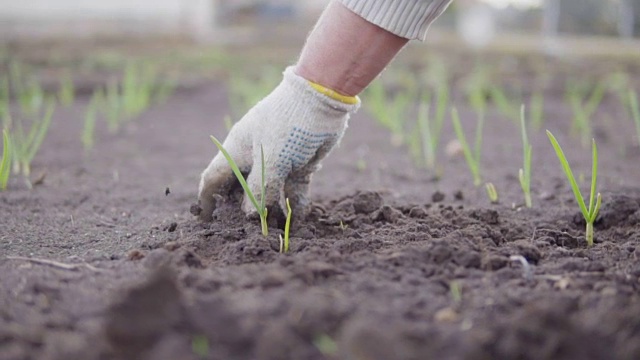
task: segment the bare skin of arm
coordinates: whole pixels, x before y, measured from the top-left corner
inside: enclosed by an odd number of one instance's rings
[[[307,40],[302,52],[295,71],[299,76],[333,90],[343,95],[355,96],[364,90],[391,61],[409,40],[398,36],[365,20],[336,1],[332,1],[325,10]]]

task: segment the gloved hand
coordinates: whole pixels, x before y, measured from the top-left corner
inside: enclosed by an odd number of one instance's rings
[[[282,82],[266,97],[256,105],[238,122],[233,126],[223,145],[243,173],[248,173],[247,182],[254,195],[260,202],[261,174],[261,144],[264,152],[265,164],[265,203],[270,210],[277,205],[285,213],[286,206],[285,199],[289,199],[294,215],[305,208],[308,203],[308,189],[312,174],[319,169],[321,160],[338,144],[347,126],[349,116],[359,108],[360,102],[358,98],[341,96],[310,82],[295,74],[292,66],[285,70]],[[201,175],[199,188],[200,218],[204,221],[210,221],[215,207],[214,195],[223,192],[231,182],[237,181],[225,157],[219,152]],[[243,211],[249,215],[257,213],[246,193],[242,205]]]

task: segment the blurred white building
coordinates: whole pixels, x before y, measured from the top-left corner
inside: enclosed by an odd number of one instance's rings
[[[214,29],[215,9],[215,0],[16,0],[0,0],[0,39],[44,37],[88,37],[96,35],[116,35],[129,34],[138,35],[161,34],[165,35],[182,34],[196,36],[206,36]]]
[[[229,27],[230,19],[228,15],[246,9],[266,14],[282,12],[301,17],[316,17],[329,0],[300,1],[284,0],[0,0],[0,41],[19,38],[93,37],[97,35],[118,36],[142,36],[153,35],[186,36],[198,39],[212,39],[220,22]]]

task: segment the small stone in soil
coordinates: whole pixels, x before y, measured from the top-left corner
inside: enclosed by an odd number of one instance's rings
[[[165,196],[168,196],[171,192],[169,187],[166,187],[165,192]]]
[[[143,259],[145,255],[144,254],[142,251],[138,250],[133,250],[127,254],[127,259],[131,261],[135,261]]]
[[[180,244],[174,241],[169,241],[171,242],[167,242],[164,246],[165,249],[169,251],[174,251],[179,248],[180,248]]]
[[[369,191],[370,192],[363,192],[359,193],[354,197],[353,202],[353,206],[356,213],[360,213],[367,214],[371,213],[381,207],[383,202],[382,196],[378,193]]]
[[[202,210],[202,209],[199,204],[192,204],[190,207],[190,213],[195,216],[199,216],[201,214]]]
[[[174,232],[177,228],[177,224],[176,222],[172,222],[164,229],[169,232]]]
[[[411,208],[409,212],[409,216],[413,218],[422,218],[426,216],[426,211],[424,208],[416,206],[416,207]]]
[[[445,194],[439,191],[437,191],[433,193],[432,197],[432,201],[435,203],[437,203],[443,201],[445,198]]]

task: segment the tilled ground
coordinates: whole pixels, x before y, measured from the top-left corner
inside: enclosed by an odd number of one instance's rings
[[[211,224],[201,224],[189,214],[199,174],[215,151],[206,134],[224,135],[225,91],[218,83],[176,94],[169,102],[148,112],[114,136],[100,129],[97,147],[85,157],[79,141],[85,101],[57,113],[50,133],[34,166],[35,174],[46,173],[44,184],[27,191],[17,180],[0,197],[2,224],[0,231],[0,359],[604,359],[640,359],[640,186],[639,152],[632,146],[632,127],[608,97],[596,117],[595,128],[600,149],[603,207],[595,228],[596,246],[587,249],[583,239],[584,223],[544,132],[531,134],[534,151],[533,179],[534,209],[522,208],[517,173],[521,163],[519,128],[493,112],[487,117],[483,165],[484,178],[497,186],[501,203],[490,204],[482,188],[475,189],[462,158],[440,159],[444,167],[439,182],[429,172],[415,168],[405,150],[389,145],[389,136],[362,111],[353,120],[341,147],[328,159],[313,183],[314,208],[310,215],[293,223],[291,253],[278,254],[278,229],[272,228],[268,239],[261,236],[258,223],[246,221],[239,209],[237,192],[219,204]],[[560,96],[547,95],[547,126],[558,136],[578,174],[590,172],[590,151],[581,149],[578,139],[569,136],[569,114]],[[473,124],[475,117],[460,105],[464,124]],[[443,141],[454,138],[447,124]]]

